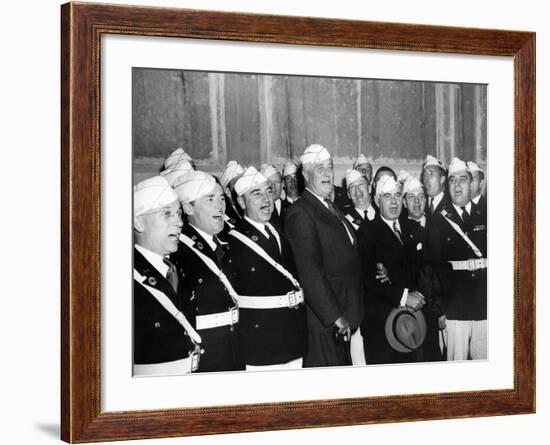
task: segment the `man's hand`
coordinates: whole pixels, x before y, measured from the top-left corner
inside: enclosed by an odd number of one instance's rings
[[[382,264],[384,263],[377,263],[377,270],[375,278],[378,280],[382,283],[387,283],[391,284],[390,278],[388,276],[388,272],[387,268]]]
[[[408,293],[408,294],[406,302],[406,307],[414,311],[416,311],[420,309],[424,306],[425,302],[425,298],[420,292],[416,291],[412,291]]]
[[[341,335],[345,341],[349,341],[351,337],[351,328],[347,320],[342,316],[335,321],[334,325],[336,326],[338,335]]]
[[[447,321],[446,315],[443,315],[438,318],[438,324],[439,330],[442,330],[446,328],[446,319]]]

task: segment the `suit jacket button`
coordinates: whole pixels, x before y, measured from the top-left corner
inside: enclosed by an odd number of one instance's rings
[[[202,278],[198,278],[198,283],[201,284],[203,283],[203,279]]]
[[[160,323],[159,322],[155,322],[154,325],[155,328],[159,328],[160,327]]]
[[[476,276],[476,273],[474,272],[472,272],[471,276],[474,277]]]
[[[259,327],[258,323],[257,325],[256,323],[254,326],[255,329],[258,329]]]
[[[255,272],[255,267],[251,267],[251,271],[254,272]]]

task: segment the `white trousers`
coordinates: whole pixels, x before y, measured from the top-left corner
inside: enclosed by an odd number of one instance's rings
[[[480,360],[487,359],[487,320],[472,320],[468,321],[458,320],[446,320],[446,327],[443,331],[443,340],[447,347],[447,360]]]
[[[353,366],[362,366],[366,365],[365,353],[364,348],[363,338],[359,328],[358,327],[354,334],[352,334],[350,342],[350,353]]]
[[[281,364],[265,365],[252,365],[246,364],[246,371],[276,370],[299,369],[303,367],[303,358],[299,358],[289,362]]]

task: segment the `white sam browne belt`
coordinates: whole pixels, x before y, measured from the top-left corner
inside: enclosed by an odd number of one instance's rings
[[[453,270],[464,270],[473,271],[482,269],[486,269],[488,263],[486,258],[477,258],[479,259],[474,259],[459,261],[448,261],[451,265]]]
[[[232,326],[239,322],[239,311],[237,306],[236,306],[225,312],[215,313],[206,315],[202,315],[196,316],[196,329],[199,330],[209,329],[224,326]]]
[[[288,292],[288,294],[272,296],[248,296],[238,295],[238,301],[239,307],[243,309],[264,309],[289,308],[294,308],[304,301],[303,292],[300,288],[300,290]]]

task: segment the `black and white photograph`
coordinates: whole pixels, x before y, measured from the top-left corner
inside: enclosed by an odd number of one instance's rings
[[[208,372],[293,370],[316,367],[385,365],[455,361],[488,360],[487,317],[487,183],[487,84],[222,72],[136,67],[132,68],[133,268],[133,377],[164,376]]]

